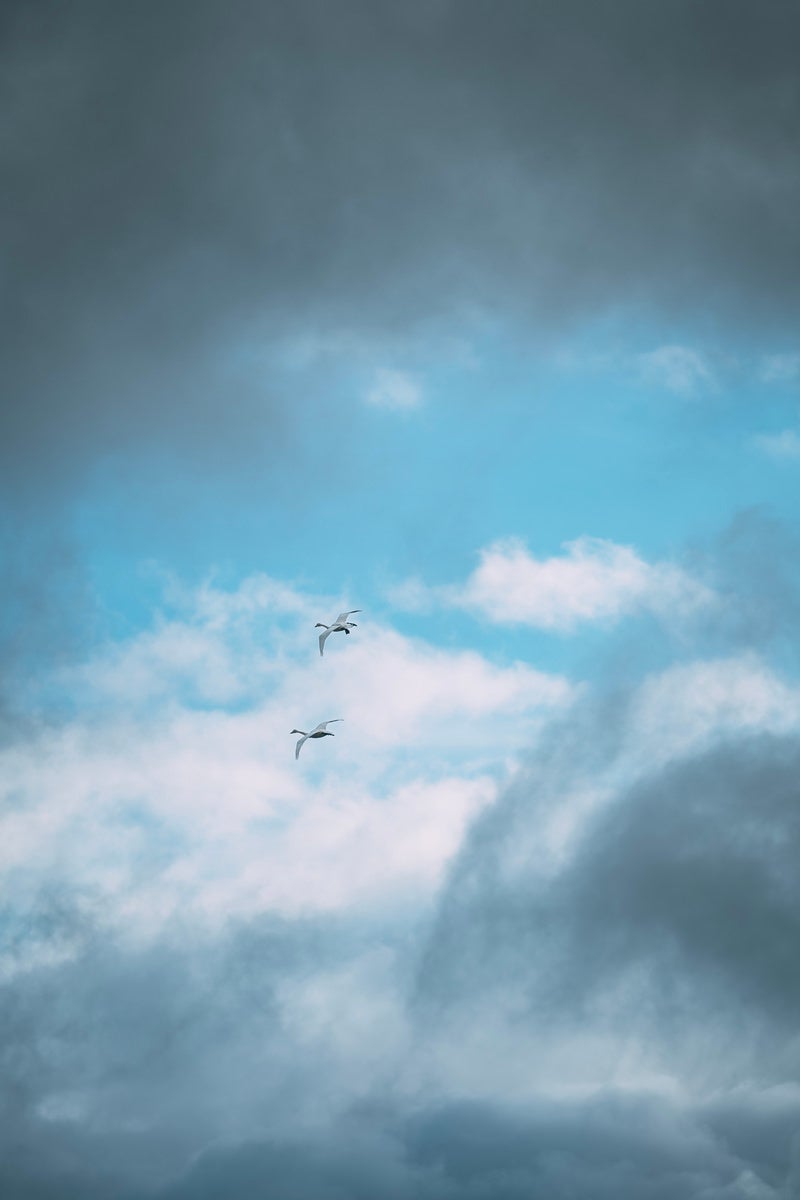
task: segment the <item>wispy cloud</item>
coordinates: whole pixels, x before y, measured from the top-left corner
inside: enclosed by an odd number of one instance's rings
[[[555,356],[556,363],[565,372],[582,374],[615,380],[628,386],[646,387],[690,400],[716,395],[728,381],[737,381],[742,372],[742,361],[716,347],[701,348],[675,343],[666,343],[649,350],[635,350],[619,344],[591,350],[562,347]]]
[[[718,390],[718,380],[706,357],[697,350],[687,346],[670,344],[640,355],[635,359],[641,379],[647,383],[667,390],[681,397],[692,399]]]
[[[366,402],[376,407],[398,410],[405,410],[418,407],[422,401],[423,395],[421,386],[417,380],[406,372],[390,369],[379,369],[375,374],[372,384],[366,394]]]
[[[755,444],[763,451],[774,458],[783,459],[800,459],[800,435],[796,430],[787,429],[777,434],[771,435],[758,435],[755,439]]]
[[[777,383],[793,382],[800,379],[800,353],[787,353],[766,356],[762,361],[761,378],[764,382]]]

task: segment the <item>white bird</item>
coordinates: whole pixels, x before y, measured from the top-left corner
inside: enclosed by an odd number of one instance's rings
[[[319,637],[320,656],[323,656],[325,639],[333,632],[341,631],[348,635],[351,629],[357,627],[356,623],[348,621],[349,616],[363,610],[351,610],[339,614],[334,622],[330,626],[320,622],[316,623],[315,628],[322,628],[324,631]]]
[[[336,722],[344,720],[342,719],[330,719],[320,723],[311,731],[307,733],[298,729],[292,729],[291,734],[302,734],[296,745],[295,756],[297,761],[302,746],[306,740],[320,738],[327,736],[336,736],[327,730],[327,725]]]

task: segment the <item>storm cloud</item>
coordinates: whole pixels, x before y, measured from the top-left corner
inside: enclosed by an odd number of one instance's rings
[[[501,317],[535,337],[620,311],[641,317],[689,315],[706,330],[723,322],[784,336],[797,321],[799,106],[794,51],[800,17],[791,0],[765,3],[508,3],[501,15],[482,3],[262,5],[238,1],[235,5],[143,3],[123,12],[99,4],[6,6],[2,49],[4,197],[5,397],[2,441],[7,467],[44,461],[62,471],[134,439],[216,456],[254,444],[267,455],[284,437],[285,384],[276,366],[256,374],[241,369],[242,346],[274,348],[288,337],[406,340],[417,332]]]
[[[518,779],[508,797],[475,825],[444,904],[422,981],[423,992],[441,990],[453,972],[452,991],[459,994],[465,984],[458,967],[469,975],[471,996],[482,977],[491,989],[499,964],[537,1006],[581,1014],[628,974],[633,984],[627,996],[615,998],[621,1020],[635,1024],[645,1014],[663,1024],[663,1005],[674,1014],[685,1003],[687,1014],[707,1005],[720,1026],[726,1014],[754,1013],[782,1039],[784,1023],[794,1024],[800,979],[794,950],[800,904],[794,867],[800,835],[797,739],[738,739],[655,773],[598,806],[598,812],[582,823],[580,841],[558,876],[538,876],[518,847],[532,842],[547,817],[540,798],[548,786],[534,770]],[[554,791],[551,804],[565,800]]]

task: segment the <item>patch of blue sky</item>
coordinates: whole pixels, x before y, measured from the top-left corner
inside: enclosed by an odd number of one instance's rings
[[[497,334],[485,337],[468,356],[433,351],[387,358],[388,369],[407,372],[421,392],[418,405],[395,410],[368,402],[368,390],[378,362],[345,353],[318,362],[283,365],[279,392],[299,399],[281,433],[282,449],[246,452],[211,465],[166,452],[98,466],[74,514],[74,529],[113,630],[147,626],[158,595],[161,568],[192,584],[210,575],[229,587],[256,571],[379,610],[387,587],[412,576],[434,585],[459,583],[474,569],[479,549],[502,537],[519,536],[537,558],[558,554],[563,543],[586,534],[632,545],[648,560],[680,556],[688,543],[715,537],[740,509],[764,504],[781,517],[798,515],[797,464],[777,461],[756,444],[760,432],[783,429],[794,421],[797,397],[792,387],[762,379],[753,356],[749,366],[710,366],[703,376],[705,358],[645,360],[660,347],[682,347],[677,335],[645,330],[622,351],[604,329],[578,340],[570,352],[548,352]],[[444,643],[464,636],[485,645],[474,618],[451,611],[426,618],[426,628]],[[561,652],[545,649],[562,638],[525,630],[503,630],[494,643],[510,654],[534,641],[548,660]],[[243,358],[241,370],[266,370],[263,361]],[[413,626],[418,619],[397,615],[401,627]]]

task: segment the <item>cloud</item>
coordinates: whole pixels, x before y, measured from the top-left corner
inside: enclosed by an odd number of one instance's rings
[[[800,435],[796,430],[787,429],[778,434],[770,435],[758,435],[755,439],[755,444],[763,451],[774,458],[792,460],[800,457]]]
[[[304,1143],[253,1142],[237,1149],[211,1153],[198,1162],[187,1177],[163,1192],[163,1200],[181,1200],[199,1194],[215,1200],[231,1186],[255,1188],[265,1178],[276,1181],[281,1193],[295,1200],[346,1196],[391,1200],[412,1194],[424,1200],[473,1200],[520,1200],[538,1194],[607,1200],[720,1199],[776,1198],[778,1194],[744,1166],[711,1131],[702,1128],[700,1113],[693,1120],[672,1108],[634,1095],[623,1099],[602,1094],[592,1099],[524,1109],[466,1101],[427,1108],[404,1120],[378,1122],[356,1132],[345,1123],[338,1138],[317,1136]]]
[[[670,1099],[682,1111],[740,1093],[749,1108],[754,1071],[766,1088],[796,1080],[798,1065],[794,1051],[796,998],[800,980],[793,951],[800,906],[793,865],[798,846],[795,779],[800,751],[800,694],[756,662],[721,662],[685,667],[692,677],[655,676],[627,694],[594,695],[556,727],[495,805],[478,816],[449,875],[429,945],[420,960],[417,997],[422,1022],[434,1026],[437,1062],[467,1094],[529,1097],[534,1062],[536,1086],[552,1094],[585,1095],[602,1081],[628,1094],[644,1091]],[[791,1135],[783,1137],[783,1168],[762,1173],[748,1151],[749,1165],[778,1194],[791,1165]],[[674,722],[685,699],[707,715],[697,724],[690,715],[678,737]],[[686,1184],[688,1196],[704,1195],[701,1186]]]
[[[1,1131],[3,1189],[21,1200],[72,1195],[162,1200],[276,1192],[293,1200],[347,1196],[391,1200],[414,1194],[428,1200],[521,1200],[539,1192],[585,1200],[784,1200],[797,1178],[792,1147],[800,1106],[795,1088],[755,1084],[697,1101],[606,1085],[583,1094],[534,1093],[524,1103],[506,1098],[412,1096],[384,1082],[378,1096],[373,1083],[400,1063],[409,1043],[392,1035],[393,1013],[375,1013],[376,988],[392,977],[376,954],[358,956],[334,987],[321,986],[309,1020],[308,1006],[282,1007],[281,986],[310,988],[331,966],[320,929],[259,923],[232,932],[225,946],[165,944],[144,954],[115,954],[102,943],[53,975],[58,1003],[40,995],[41,979],[17,981],[15,996],[41,1037],[38,1077],[17,1057],[3,1087],[25,1082],[27,1106]],[[369,1035],[340,1040],[339,1015],[364,1020]],[[315,1024],[326,1011],[331,1018],[322,1028]],[[366,1081],[369,1095],[353,1101]]]
[[[518,664],[500,669],[472,651],[441,651],[367,619],[346,648],[329,642],[324,661],[318,658],[312,620],[322,605],[335,611],[337,600],[307,597],[261,575],[228,592],[208,586],[181,598],[186,611],[122,643],[101,647],[90,660],[44,677],[30,703],[66,705],[66,719],[8,747],[2,758],[7,793],[18,798],[0,818],[3,868],[28,893],[45,877],[104,898],[109,917],[153,930],[177,911],[193,911],[212,923],[231,913],[271,910],[287,913],[342,910],[424,896],[436,887],[472,813],[491,802],[514,754],[549,714],[568,703],[576,690],[564,679]],[[307,745],[296,764],[289,730],[334,716],[345,718],[334,739]],[[267,649],[266,629],[282,631],[280,653]],[[16,951],[4,967],[15,970]]]
[[[464,608],[497,623],[515,623],[567,633],[584,622],[599,621],[611,622],[632,614],[650,611],[666,621],[688,617],[714,604],[713,592],[675,565],[667,563],[647,564],[633,548],[597,538],[583,537],[564,545],[565,554],[547,559],[535,559],[519,539],[500,540],[481,551],[479,565],[462,586],[427,588],[419,580],[411,580],[389,591],[393,604],[416,611],[432,603]]]
[[[382,369],[376,372],[374,381],[366,396],[367,403],[376,407],[399,410],[418,407],[422,399],[422,392],[418,383],[407,373],[395,370]]]
[[[703,394],[716,391],[718,386],[715,376],[703,355],[689,347],[678,345],[665,345],[655,350],[639,355],[637,361],[641,379],[646,383],[663,388],[685,398],[694,398]]]

